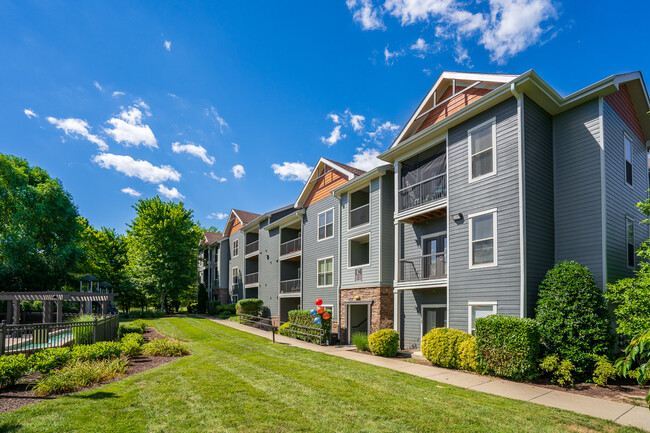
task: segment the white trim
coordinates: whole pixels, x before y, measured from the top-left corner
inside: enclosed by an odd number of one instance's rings
[[[475,269],[498,266],[497,231],[498,208],[494,208],[489,210],[479,212],[468,215],[469,229],[468,237],[469,251],[469,269]],[[479,264],[477,265],[473,264],[473,241],[472,237],[473,225],[473,218],[485,215],[488,214],[493,214],[493,263]]]
[[[511,90],[517,101],[517,110],[518,114],[517,118],[518,136],[518,190],[519,198],[518,202],[519,220],[520,252],[520,318],[526,317],[527,293],[527,261],[526,238],[526,199],[524,186],[525,168],[525,155],[524,130],[525,126],[524,119],[524,115],[525,108],[523,95],[517,91],[515,83],[511,83]]]
[[[624,143],[623,149],[624,171],[624,182],[630,189],[634,190],[634,148],[634,144],[632,140],[625,130],[623,133],[623,145]],[[626,146],[625,139],[630,143],[630,155],[631,159],[630,164],[632,168],[632,184],[627,182],[627,163],[626,150]]]
[[[370,188],[371,184],[369,184],[356,190],[351,192],[347,192],[347,218],[348,222],[347,227],[347,231],[356,230],[363,228],[371,224],[372,209],[371,200],[371,195]],[[368,204],[367,202],[369,216],[368,217],[368,222],[351,228],[351,219],[350,215],[352,211],[350,198],[351,194],[353,194],[362,190],[367,187],[368,189]],[[363,205],[354,209],[355,210],[367,205]]]
[[[421,304],[420,307],[420,326],[421,324],[420,340],[424,335],[424,310],[427,308],[431,309],[436,308],[443,308],[447,309],[447,304]],[[445,318],[445,322],[446,326],[444,327],[448,327],[448,323]],[[445,314],[447,317],[447,313],[445,310]]]
[[[399,333],[400,333],[400,345],[401,343],[401,333],[399,332],[400,324],[400,303],[401,299],[400,292],[396,289],[393,290],[394,300],[394,322],[393,329]]]
[[[446,321],[448,327],[449,325],[449,312],[450,308],[449,291],[450,293],[448,281],[450,277],[449,270],[451,243],[449,240],[450,232],[450,214],[447,208],[446,223],[447,241],[448,248],[446,260],[446,269],[447,283],[445,287],[446,295],[446,302],[447,314]],[[449,134],[448,129],[445,133],[445,148],[446,160],[445,165],[447,173],[449,172]],[[449,175],[447,175],[445,179],[446,185],[447,197],[450,193],[449,186]]]
[[[316,287],[319,288],[334,287],[334,256],[327,256],[329,257],[318,258],[317,261],[317,276]],[[319,285],[319,265],[321,261],[329,260],[331,259],[332,261],[332,284],[328,285]]]
[[[239,243],[239,239],[234,239],[233,241],[233,245],[232,247],[234,253],[235,249],[235,242],[237,245],[236,249],[237,253],[232,255],[233,259],[234,258],[239,256],[239,250],[240,246]]]
[[[347,269],[353,269],[367,267],[371,267],[371,261],[370,257],[372,249],[372,232],[371,231],[364,233],[355,235],[347,239],[348,243],[347,248],[347,254],[348,258],[347,263]],[[368,263],[366,264],[352,266],[350,265],[351,257],[351,252],[350,243],[355,240],[366,236],[368,236]]]
[[[373,301],[359,301],[355,302],[350,302],[345,304],[346,312],[346,329],[348,344],[352,344],[351,328],[350,323],[350,307],[354,305],[362,305],[366,307],[367,314],[366,327],[366,336],[370,335],[371,326],[372,307]]]
[[[334,207],[331,207],[317,214],[317,220],[316,218],[317,228],[317,242],[323,241],[334,237],[334,228],[335,220],[334,222],[335,216]],[[321,239],[320,236],[320,215],[327,213],[327,212],[332,211],[332,234],[331,236],[327,236]],[[323,227],[327,227],[327,222]],[[301,246],[301,251],[302,249],[302,244]],[[326,217],[325,220],[326,222]],[[326,234],[326,229],[325,232]]]
[[[600,169],[601,206],[601,251],[602,273],[602,289],[604,289],[608,281],[607,278],[607,214],[606,179],[606,168],[604,144],[604,137],[605,133],[604,128],[604,100],[602,96],[598,98],[599,118],[599,123]]]
[[[497,156],[496,123],[496,117],[494,117],[472,128],[467,131],[468,143],[468,181],[470,184],[477,181],[497,175]],[[492,171],[488,173],[475,177],[472,174],[472,159],[474,155],[487,152],[487,149],[475,154],[472,153],[472,134],[476,131],[483,130],[487,125],[491,125],[492,145],[491,149],[492,155]]]
[[[498,301],[468,301],[468,333],[473,335],[472,328],[472,307],[479,306],[493,306],[493,315],[498,313]]]
[[[310,176],[305,184],[296,201],[294,207],[298,209],[301,208],[304,203],[303,196],[305,196],[306,192],[311,190],[314,186],[313,183],[317,176],[318,171],[321,165],[326,165],[335,170],[341,173],[346,176],[348,181],[353,179],[355,175],[349,171],[334,162],[323,157],[320,157],[318,161],[314,167]]]

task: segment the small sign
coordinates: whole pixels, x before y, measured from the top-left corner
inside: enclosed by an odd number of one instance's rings
[[[355,282],[362,282],[363,279],[362,274],[363,269],[362,268],[359,268],[355,269]]]

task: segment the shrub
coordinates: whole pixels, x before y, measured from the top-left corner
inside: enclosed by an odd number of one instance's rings
[[[189,350],[185,344],[180,341],[160,338],[161,339],[155,339],[146,344],[144,347],[143,353],[148,356],[171,356],[175,357],[189,354]]]
[[[574,383],[573,373],[575,369],[573,363],[569,360],[560,360],[557,355],[549,355],[542,360],[539,366],[541,370],[551,375],[554,382],[561,386],[572,387]]]
[[[90,345],[82,345],[74,346],[71,351],[71,362],[82,361],[89,361],[111,359],[118,358],[121,354],[121,345],[117,342],[100,342]]]
[[[257,316],[260,315],[263,304],[263,300],[256,298],[248,298],[239,300],[236,305],[236,311],[238,315],[246,314],[247,315]]]
[[[357,332],[352,334],[351,339],[353,345],[360,351],[369,351],[369,343],[368,336],[366,333],[358,332]]]
[[[200,314],[204,314],[206,313],[208,297],[207,299],[207,291],[205,286],[202,282],[198,285],[197,296],[197,312]]]
[[[0,357],[0,387],[4,387],[14,385],[16,381],[29,371],[29,366],[27,358],[24,354],[18,354],[16,355],[8,355]]]
[[[613,364],[609,360],[606,356],[600,356],[596,362],[596,367],[594,371],[592,380],[596,386],[606,386],[608,381],[608,380],[616,378],[616,370]]]
[[[460,344],[467,340],[471,339],[471,335],[459,330],[448,328],[434,328],[425,335],[422,339],[421,347],[423,356],[433,364],[448,368],[460,368],[461,363],[459,350]]]
[[[143,317],[143,312],[140,310],[131,310],[128,315],[129,318],[139,318]]]
[[[534,376],[538,364],[540,338],[538,326],[534,320],[502,315],[493,315],[476,320],[475,327],[477,353],[480,369],[486,373],[514,379],[530,378]]]
[[[557,264],[547,274],[540,287],[536,311],[544,353],[548,355],[558,355],[558,358],[571,361],[574,366],[578,378],[586,379],[593,370],[595,356],[608,354],[612,339],[603,293],[596,285],[594,278],[587,268],[576,262],[563,261]]]
[[[464,370],[471,371],[478,371],[478,355],[477,348],[476,339],[477,338],[473,337],[462,342],[459,346],[460,368]]]
[[[396,356],[399,350],[399,345],[400,337],[398,332],[393,329],[382,329],[373,333],[368,336],[368,343],[370,350],[374,355],[386,357],[392,357]]]
[[[156,318],[160,318],[165,316],[165,312],[164,311],[160,309],[157,309],[153,311],[153,317]]]
[[[291,326],[291,322],[287,322],[278,327],[278,334],[289,337],[294,338],[293,334],[290,328]]]
[[[189,303],[187,307],[187,313],[190,314],[195,314],[197,311],[197,303]]]
[[[142,334],[146,331],[147,323],[140,319],[134,321],[129,323],[121,324],[118,329],[118,339],[121,339],[123,335],[134,333]]]
[[[123,336],[120,341],[121,349],[121,353],[129,358],[133,358],[142,355],[142,346],[145,341],[141,334],[137,333],[130,333]]]
[[[236,305],[234,304],[227,304],[225,305],[217,305],[215,309],[217,317],[221,319],[226,319],[236,314]]]
[[[74,318],[71,322],[81,324],[78,326],[73,328],[73,333],[75,344],[92,344],[93,342],[94,331],[92,322],[94,322],[95,318],[93,315],[81,315]]]
[[[642,267],[641,271],[637,273],[635,278],[628,278],[620,280],[612,284],[608,284],[607,289],[604,295],[611,304],[616,306],[613,311],[616,318],[617,328],[617,333],[633,337],[640,334],[645,330],[650,328],[650,270],[646,267]]]
[[[44,396],[69,392],[114,378],[125,373],[127,365],[126,359],[122,358],[99,360],[87,362],[78,361],[63,367],[62,369],[53,371],[42,379],[34,388],[34,394],[38,396]]]
[[[293,310],[288,312],[290,326],[290,330],[293,331],[291,337],[317,344],[325,344],[329,339],[331,331],[331,318],[327,320],[322,319],[321,324],[317,325],[313,322],[314,318],[310,313],[309,310]]]
[[[66,347],[59,348],[50,348],[41,350],[33,354],[28,359],[30,371],[36,371],[42,374],[47,374],[52,370],[61,368],[70,360],[72,356],[70,348]]]
[[[211,300],[207,302],[207,314],[213,316],[218,314],[217,311],[217,307],[221,305],[220,301],[218,300]]]
[[[617,360],[615,364],[618,374],[624,377],[634,377],[641,386],[650,378],[650,369],[648,369],[648,363],[650,360],[650,328],[634,338],[626,348],[624,352],[624,356]],[[646,399],[650,405],[650,392]]]

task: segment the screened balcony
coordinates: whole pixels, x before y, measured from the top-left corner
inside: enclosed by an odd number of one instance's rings
[[[447,194],[446,157],[444,143],[438,145],[433,148],[402,162],[400,173],[400,188],[398,192],[398,207],[399,211],[405,211],[439,200],[446,198]]]

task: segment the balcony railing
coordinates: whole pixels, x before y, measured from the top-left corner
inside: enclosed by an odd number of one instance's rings
[[[291,294],[300,293],[301,287],[301,279],[293,279],[291,280],[280,281],[280,294]]]
[[[351,228],[365,224],[369,222],[370,212],[370,203],[363,205],[351,210],[350,213],[350,228]]]
[[[434,279],[446,278],[447,274],[446,270],[447,266],[447,262],[446,253],[441,253],[431,254],[399,260],[399,282],[414,281],[418,281]]]
[[[410,186],[403,188],[399,190],[399,211],[407,210],[430,202],[435,201],[446,197],[446,174],[441,174],[434,177]]]
[[[254,284],[258,283],[259,273],[257,272],[253,273],[246,274],[244,279],[245,281],[245,285]]]
[[[257,240],[250,243],[246,244],[245,249],[245,255],[251,254],[257,252],[259,249],[259,241]]]
[[[280,256],[282,256],[290,254],[297,252],[301,250],[301,237],[285,242],[280,245]]]

